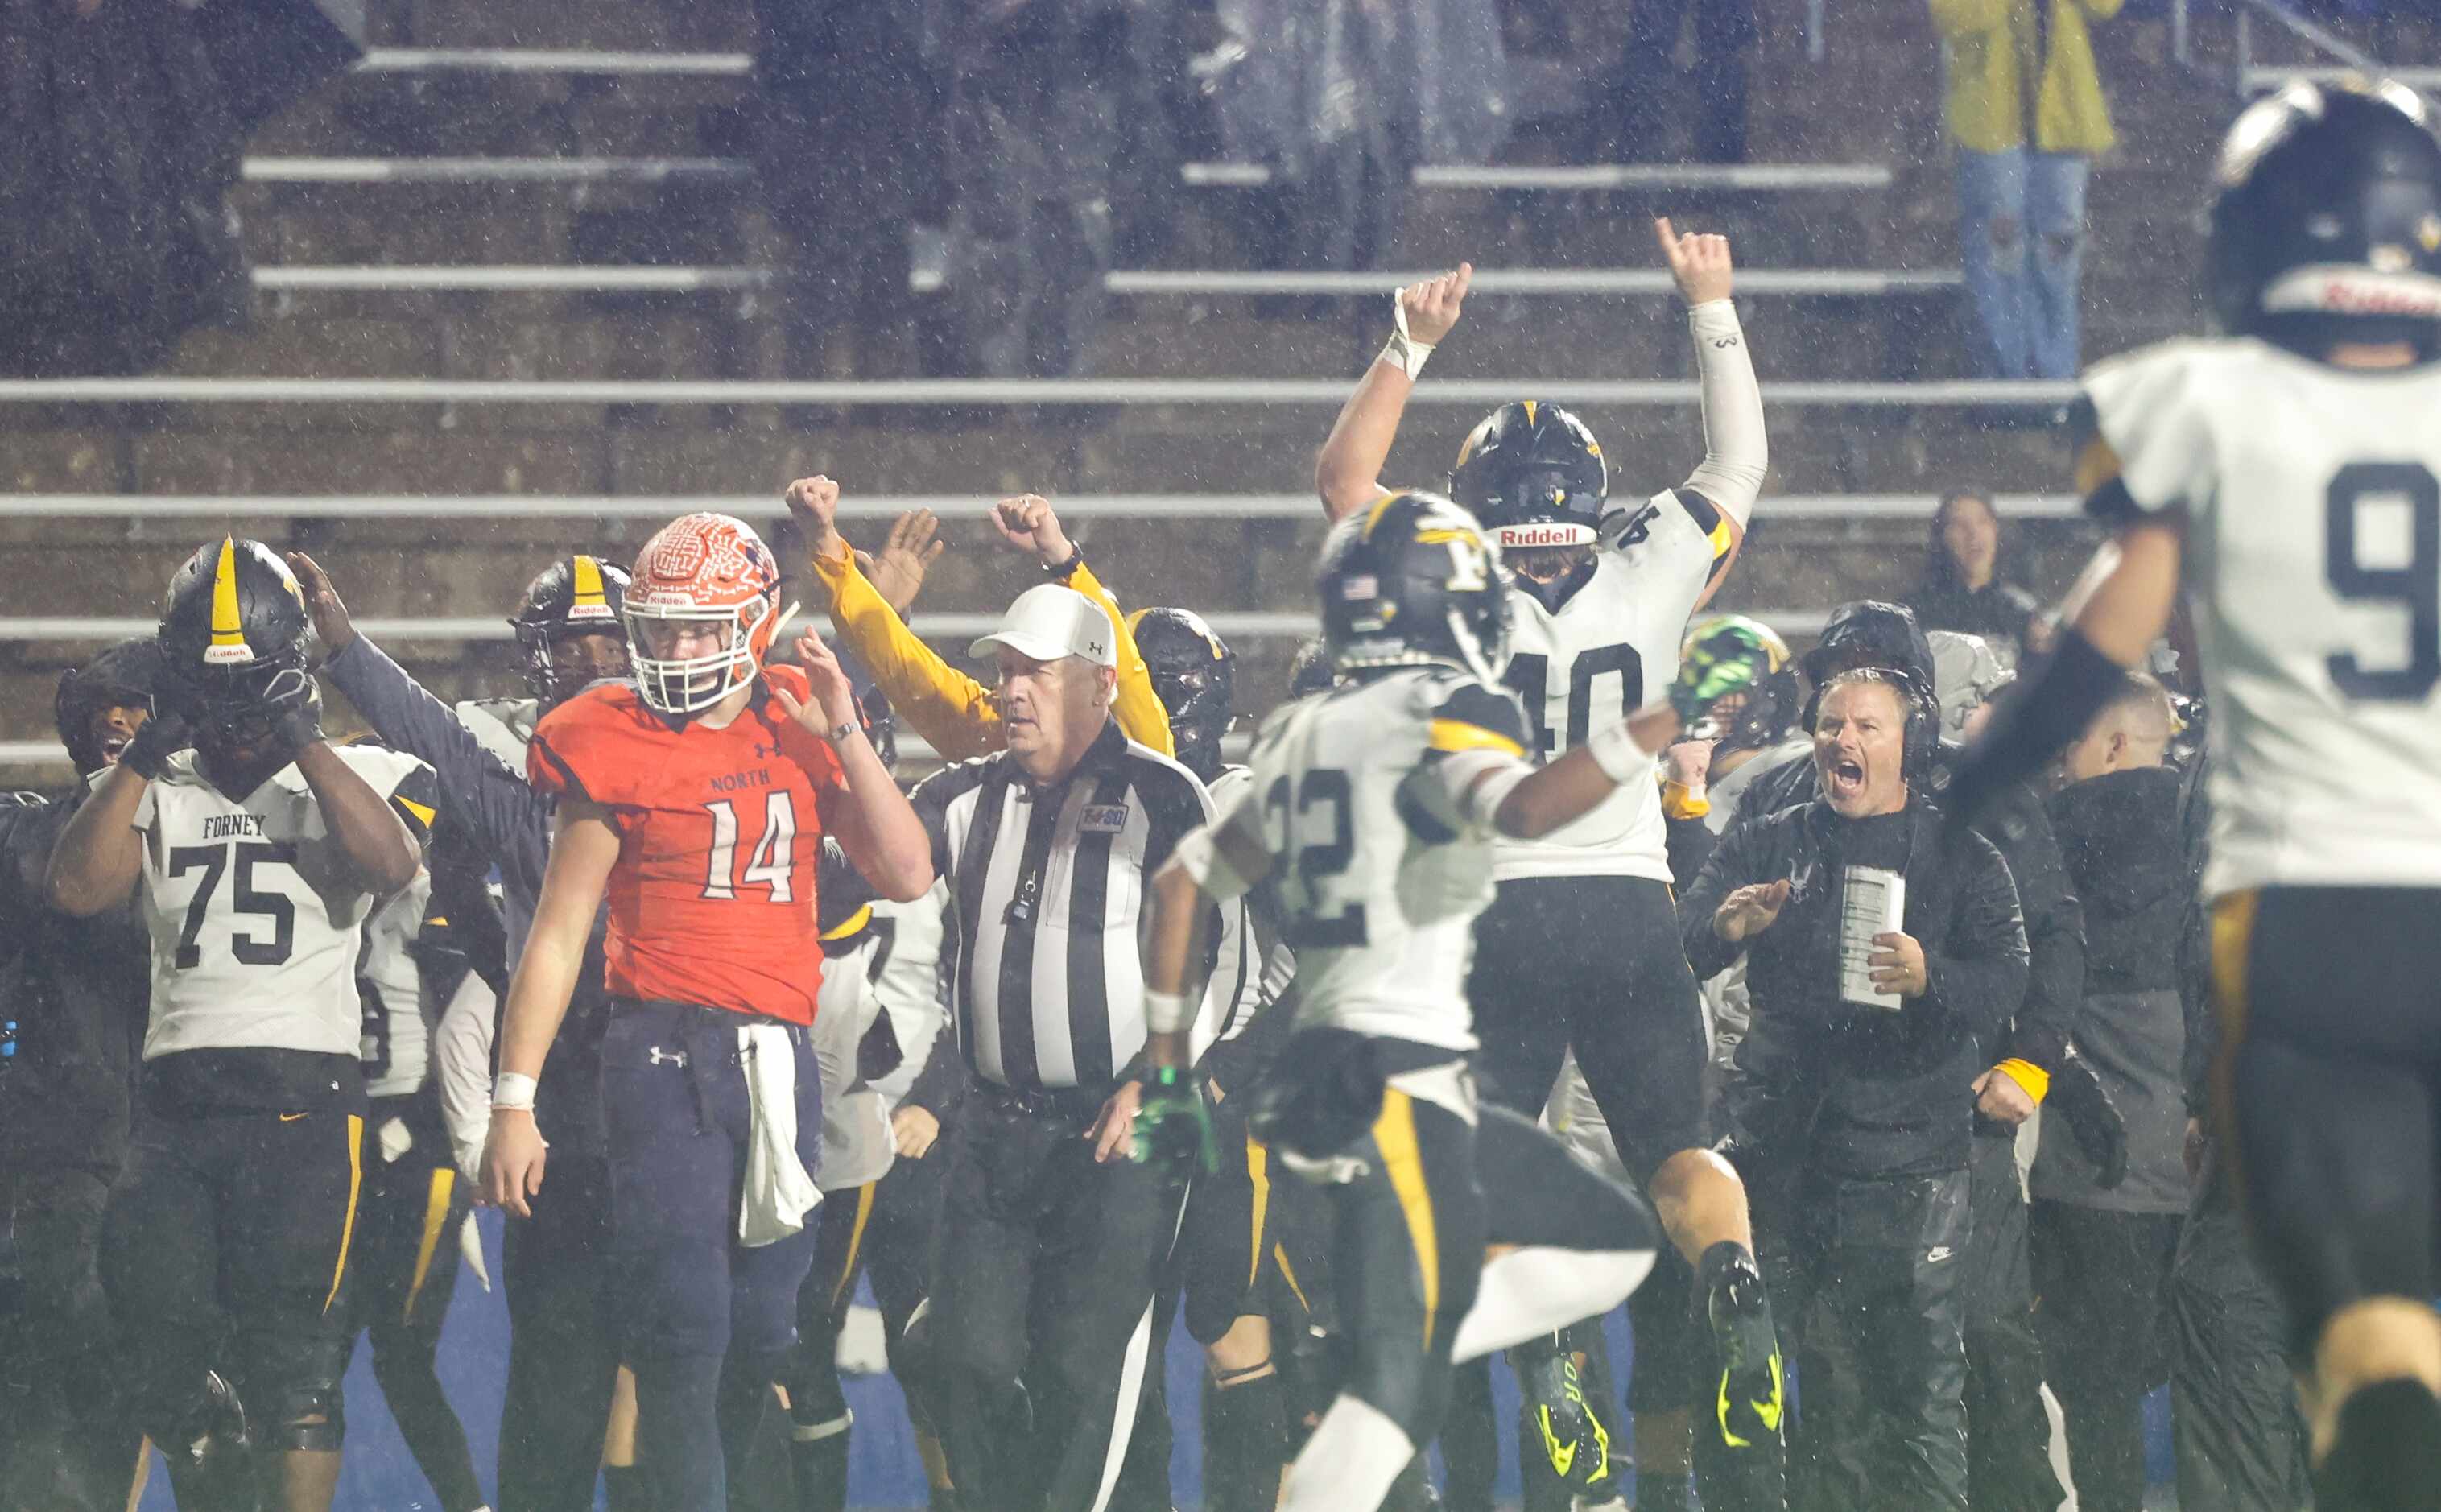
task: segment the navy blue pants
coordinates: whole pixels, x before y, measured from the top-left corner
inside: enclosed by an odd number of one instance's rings
[[[624,1324],[626,1356],[638,1379],[638,1462],[654,1507],[664,1512],[726,1512],[725,1426],[741,1458],[795,1336],[797,1295],[814,1251],[815,1224],[780,1242],[750,1249],[737,1242],[738,1217],[751,1118],[736,1031],[750,1020],[732,1013],[675,1003],[622,1001],[616,1003],[604,1043],[603,1089],[609,1140],[615,1286]],[[820,1159],[821,1098],[818,1072],[805,1030],[789,1030],[796,1069],[797,1150],[810,1174]],[[731,1402],[723,1403],[724,1360]]]

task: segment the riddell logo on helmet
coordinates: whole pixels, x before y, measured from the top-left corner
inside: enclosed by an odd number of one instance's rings
[[[1577,546],[1590,544],[1595,533],[1583,525],[1555,523],[1503,527],[1493,532],[1494,540],[1504,549]]]

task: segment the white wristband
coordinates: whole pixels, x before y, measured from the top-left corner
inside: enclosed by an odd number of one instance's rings
[[[494,1108],[532,1112],[534,1107],[537,1084],[534,1076],[504,1071],[496,1076],[492,1104]]]
[[[1410,333],[1405,307],[1394,293],[1394,332],[1377,360],[1389,363],[1404,371],[1411,380],[1419,379],[1437,344],[1417,341]]]
[[[1189,1001],[1184,994],[1161,991],[1148,987],[1145,992],[1145,1007],[1147,1026],[1149,1032],[1159,1034],[1176,1033],[1185,1028],[1189,1020]]]
[[[1649,779],[1657,766],[1657,758],[1636,742],[1624,719],[1592,731],[1585,744],[1595,762],[1615,783],[1623,786],[1640,777]]]

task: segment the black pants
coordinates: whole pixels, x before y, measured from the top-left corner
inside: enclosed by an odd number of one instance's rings
[[[962,1502],[1009,1512],[1080,1512],[1100,1507],[1126,1451],[1143,1383],[1154,1292],[1176,1234],[1179,1197],[1150,1169],[1125,1159],[1098,1164],[1085,1137],[1100,1097],[1075,1093],[1025,1107],[980,1088],[965,1103],[949,1141],[948,1187],[924,1338],[945,1387],[944,1444]]]
[[[1751,0],[1634,0],[1619,85],[1620,154],[1629,161],[1649,159],[1673,146],[1663,135],[1673,113],[1691,106],[1695,121],[1693,155],[1702,162],[1741,163],[1746,155],[1748,81],[1745,67],[1759,35]],[[1695,11],[1695,68],[1682,105],[1673,99],[1680,93],[1672,87],[1673,59],[1688,9]]]
[[[543,1190],[530,1198],[531,1219],[509,1218],[504,1234],[503,1279],[511,1323],[508,1377],[499,1434],[498,1512],[591,1512],[621,1351],[612,1290],[609,1181],[605,1156],[573,1149],[551,1152]]]
[[[2441,931],[2441,889],[2271,889],[2220,899],[2214,917],[2214,975],[2223,1035],[2218,1078],[2224,1128],[2234,1126],[2236,1165],[2258,1253],[2288,1309],[2291,1354],[2304,1359],[2335,1311],[2377,1295],[2430,1301],[2441,1283],[2441,992],[2432,967],[2432,942]]]
[[[1967,1363],[1966,1398],[1971,1500],[1978,1512],[2053,1512],[2066,1495],[2049,1457],[2051,1425],[2041,1395],[2046,1358],[2035,1326],[2037,1289],[2031,1267],[2028,1206],[2016,1160],[2015,1130],[1979,1120],[1968,1171],[1972,1219],[1966,1244],[1964,1330]]]
[[[461,1188],[436,1107],[417,1107],[418,1098],[376,1099],[368,1116],[360,1160],[365,1176],[355,1245],[355,1274],[349,1290],[350,1331],[370,1334],[374,1375],[403,1436],[445,1512],[469,1512],[484,1503],[461,1425],[443,1394],[434,1367],[438,1346],[461,1266],[457,1234],[472,1200]],[[394,1161],[384,1158],[384,1131],[394,1118],[412,1142]]]
[[[1672,1155],[1706,1144],[1701,1086],[1706,1049],[1700,998],[1678,940],[1675,912],[1666,883],[1635,877],[1571,877],[1504,881],[1474,928],[1476,954],[1467,988],[1481,1046],[1472,1061],[1485,1099],[1534,1119],[1541,1113],[1571,1045],[1629,1175],[1643,1182]]]
[[[1819,1178],[1801,1183],[1796,1207],[1760,1221],[1764,1274],[1784,1355],[1800,1358],[1799,1416],[1789,1442],[1788,1505],[1803,1512],[1961,1512],[1969,1504],[1965,1409],[1965,1253],[1972,1217],[1966,1171],[1938,1176],[1878,1180]],[[1819,1355],[1806,1348],[1806,1330],[1826,1316],[1844,1346]],[[1711,1435],[1697,1435],[1698,1455],[1711,1452]],[[1858,1448],[1853,1457],[1836,1451],[1843,1439]]]
[[[2225,1161],[2215,1159],[2180,1235],[2173,1265],[2166,1312],[2178,1497],[2180,1512],[2251,1512],[2304,1506],[2310,1501],[2305,1433],[2283,1348],[2289,1333],[2286,1311],[2251,1251],[2242,1231]]]
[[[18,1278],[11,1301],[0,1305],[0,1512],[118,1512],[125,1503],[141,1436],[131,1418],[116,1362],[97,1261],[109,1184],[101,1172],[71,1168],[44,1169],[12,1164],[0,1172],[0,1222],[7,1226]]]
[[[125,1171],[110,1196],[102,1237],[101,1276],[134,1388],[137,1421],[156,1442],[173,1443],[202,1405],[205,1375],[216,1370],[236,1388],[263,1450],[337,1450],[343,1434],[342,1383],[351,1340],[342,1294],[360,1200],[361,1115],[323,1110],[290,1114],[258,1110],[179,1117],[154,1110],[138,1121]]]
[[[2046,1372],[2064,1416],[2078,1506],[2090,1512],[2139,1512],[2146,1490],[2141,1405],[2146,1394],[2168,1377],[2161,1328],[2163,1310],[2182,1219],[2179,1215],[2116,1213],[2043,1199],[2032,1206],[2032,1242]]]

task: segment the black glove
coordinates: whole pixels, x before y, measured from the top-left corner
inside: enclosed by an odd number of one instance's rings
[[[1780,1440],[1784,1404],[1784,1370],[1764,1287],[1752,1256],[1742,1244],[1724,1240],[1711,1246],[1700,1259],[1708,1316],[1724,1366],[1717,1396],[1717,1421],[1725,1444],[1734,1450]]]
[[[158,780],[164,773],[169,758],[178,751],[190,747],[193,744],[191,727],[183,713],[165,710],[149,716],[119,756],[119,764],[148,780]]]
[[[2097,1169],[2096,1183],[2105,1190],[2115,1188],[2124,1180],[2128,1166],[2125,1124],[2090,1065],[2071,1050],[2052,1074],[2044,1103],[2061,1116],[2087,1160]]]
[[[261,697],[261,708],[277,745],[291,755],[324,738],[320,725],[321,700],[317,682],[310,673],[295,668],[282,670],[266,686]]]

